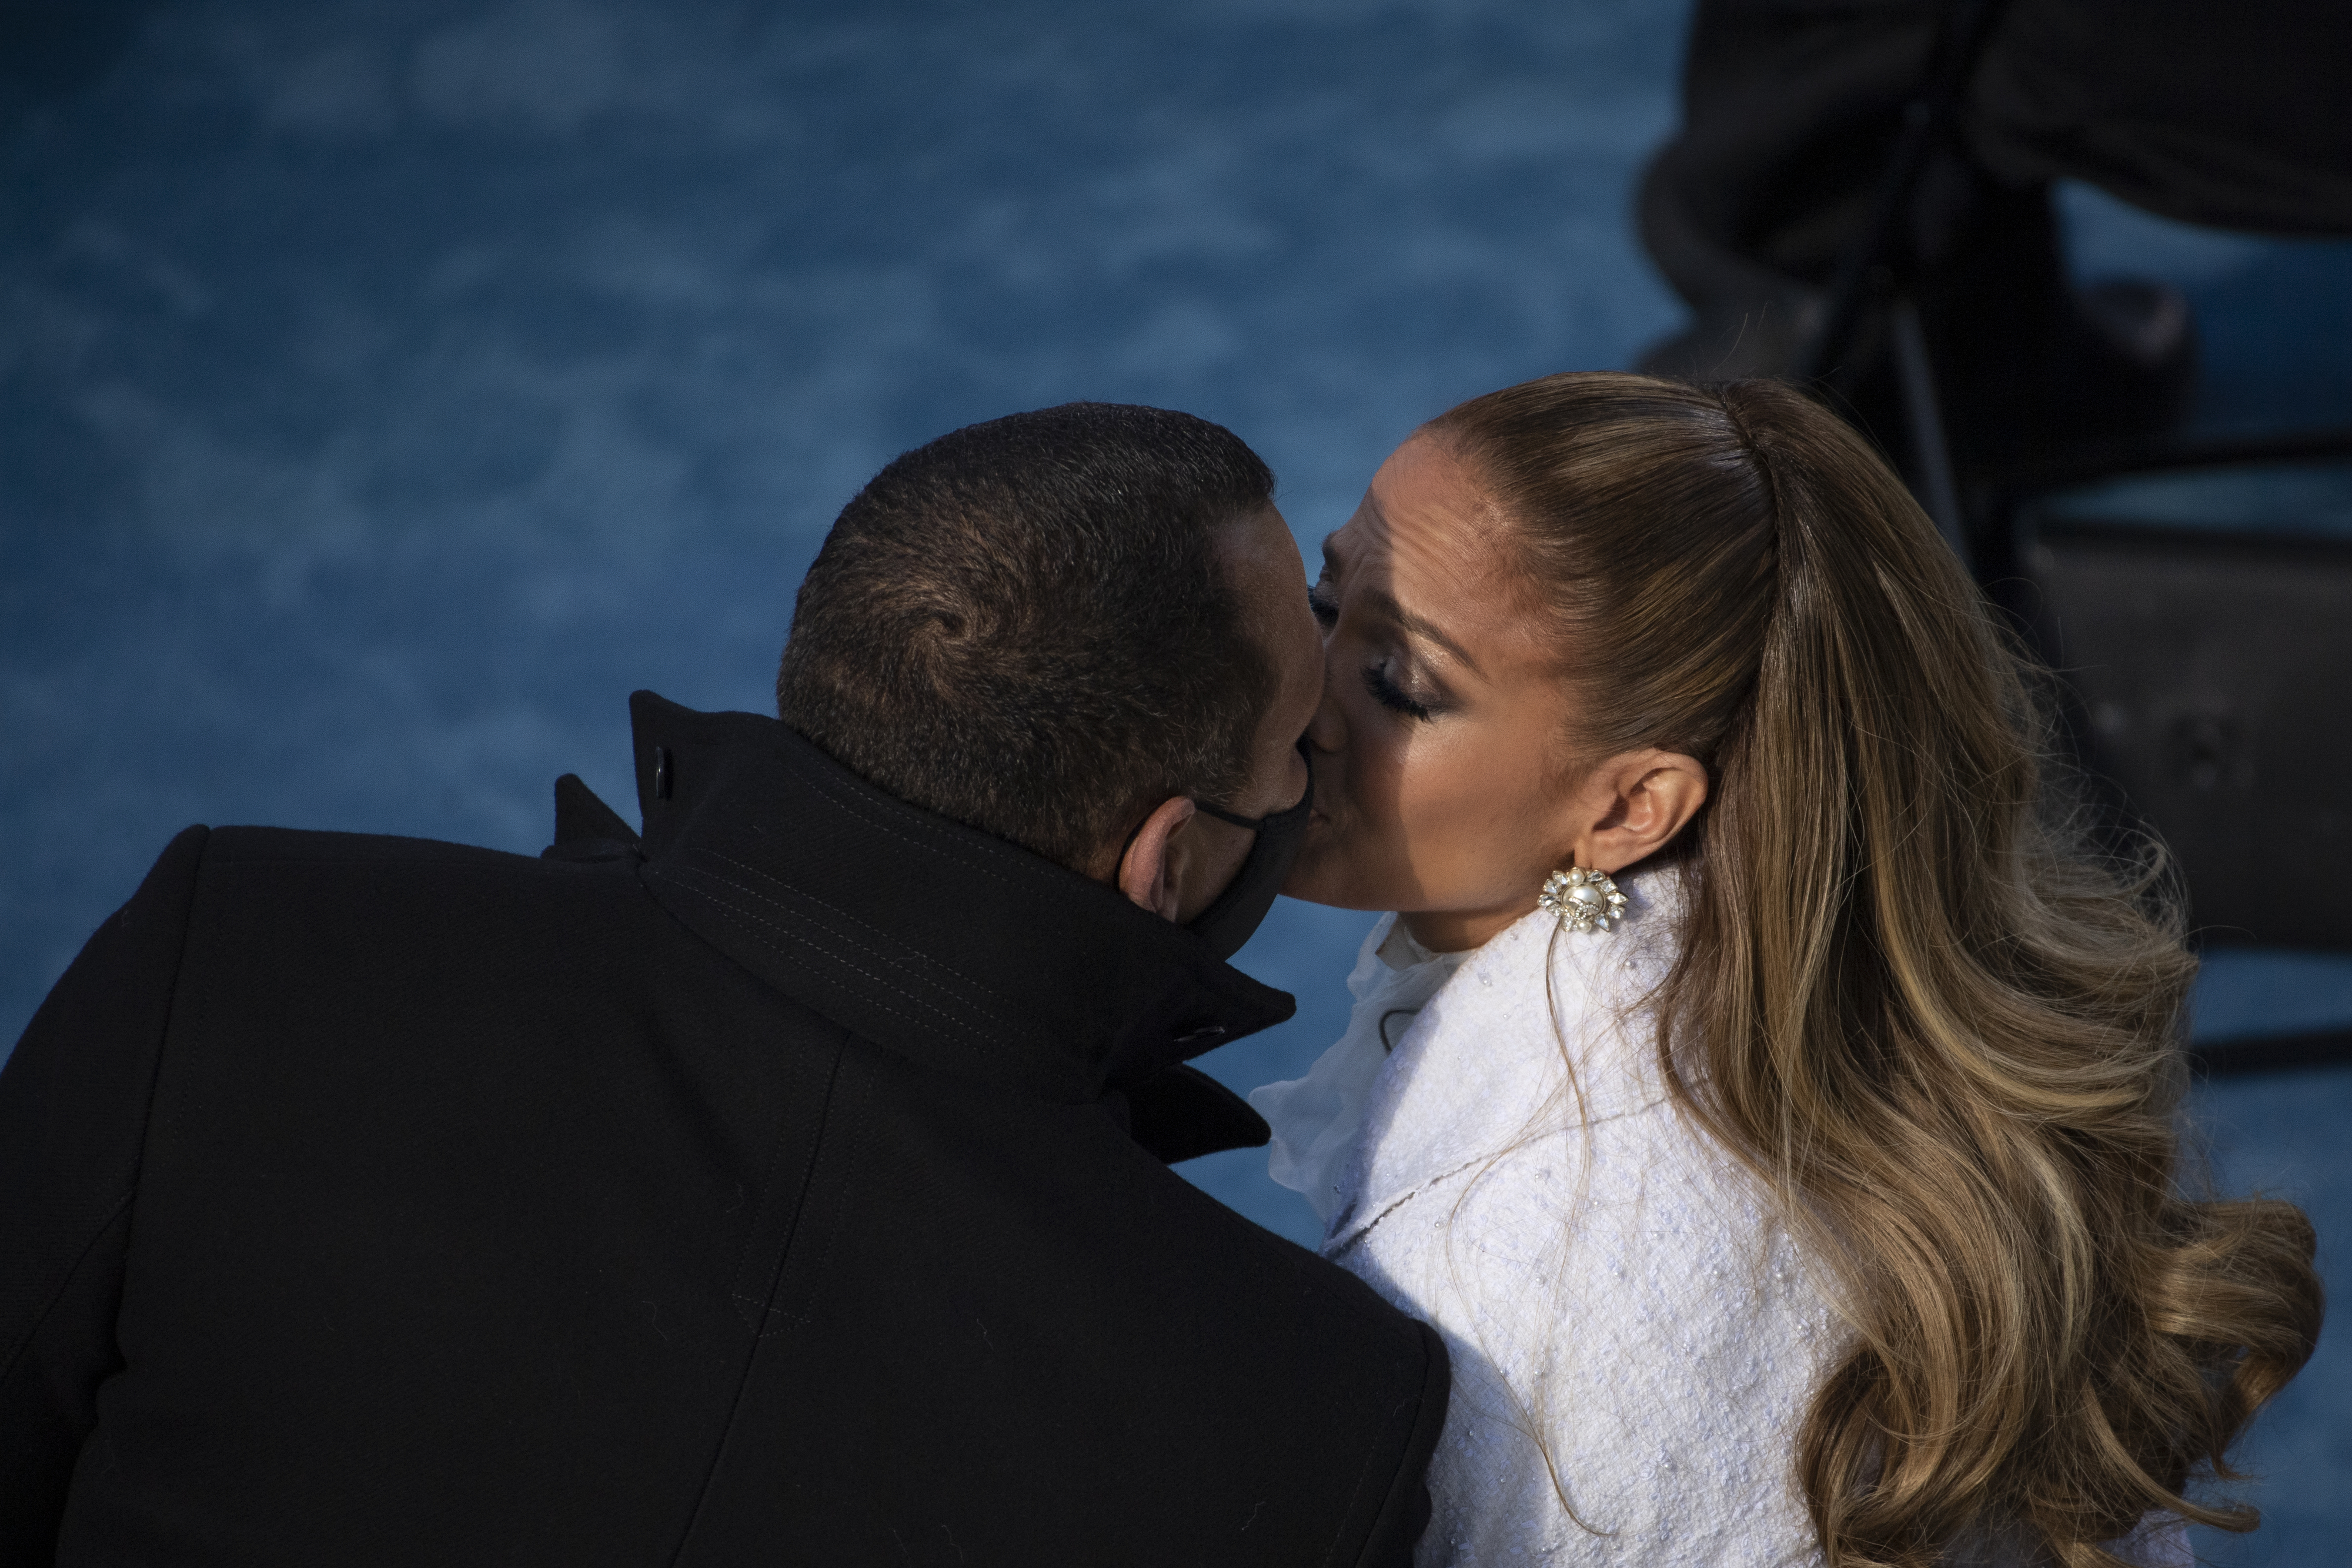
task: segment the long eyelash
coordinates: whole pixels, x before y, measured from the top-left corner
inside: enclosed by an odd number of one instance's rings
[[[1363,678],[1368,693],[1381,705],[1421,721],[1428,721],[1433,716],[1433,710],[1407,695],[1390,679],[1383,665],[1375,664],[1365,669]]]
[[[1328,628],[1335,624],[1339,616],[1339,605],[1324,591],[1320,584],[1309,585],[1307,595],[1309,610],[1318,623]]]

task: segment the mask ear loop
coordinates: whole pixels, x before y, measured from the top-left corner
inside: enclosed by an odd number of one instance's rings
[[[1263,831],[1265,818],[1245,818],[1197,800],[1193,803],[1197,810],[1218,820],[1254,832]],[[1127,857],[1150,818],[1148,813],[1127,835],[1114,865],[1114,877],[1118,867],[1122,867]]]
[[[1310,760],[1307,786],[1300,800],[1290,806],[1257,818],[1244,817],[1213,804],[1195,799],[1194,803],[1197,810],[1215,819],[1253,832],[1262,831],[1270,819],[1294,811],[1311,796],[1313,789],[1312,764]],[[1307,757],[1307,745],[1303,738],[1297,748],[1302,758]],[[1130,845],[1135,836],[1131,834],[1129,841]]]
[[[1255,819],[1245,818],[1197,800],[1193,803],[1197,810],[1218,820],[1254,832],[1262,831],[1266,819],[1263,817]],[[1114,865],[1113,876],[1115,880],[1150,817],[1148,813],[1127,835]]]
[[[1198,810],[1217,820],[1250,831],[1258,831],[1264,829],[1265,817],[1253,818],[1244,817],[1206,802],[1195,800],[1194,804]]]

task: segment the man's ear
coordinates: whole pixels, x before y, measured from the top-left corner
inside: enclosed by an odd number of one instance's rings
[[[1585,824],[1573,844],[1576,864],[1610,873],[1641,862],[1666,846],[1687,824],[1708,798],[1708,783],[1705,767],[1688,756],[1647,749],[1612,758],[1594,769],[1579,793],[1578,804]]]
[[[1179,901],[1170,863],[1170,838],[1197,813],[1193,800],[1181,796],[1165,800],[1146,820],[1130,842],[1115,871],[1115,883],[1136,905],[1172,922],[1177,918]]]

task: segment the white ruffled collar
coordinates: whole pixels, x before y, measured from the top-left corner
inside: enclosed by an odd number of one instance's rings
[[[1363,942],[1347,983],[1354,1002],[1348,1029],[1301,1079],[1270,1083],[1253,1091],[1248,1099],[1272,1128],[1268,1174],[1274,1180],[1300,1193],[1328,1226],[1339,1204],[1339,1176],[1351,1157],[1371,1090],[1387,1058],[1418,1012],[1471,954],[1432,952],[1413,938],[1393,913],[1377,922]]]
[[[1679,872],[1669,867],[1628,873],[1618,879],[1628,917],[1612,932],[1568,933],[1548,911],[1533,911],[1470,955],[1431,997],[1379,1068],[1336,1182],[1338,1202],[1328,1221],[1325,1250],[1331,1254],[1412,1195],[1545,1128],[1592,1123],[1651,1109],[1668,1098],[1641,1001],[1664,977],[1677,953],[1683,904]]]
[[[1300,1079],[1263,1085],[1248,1097],[1272,1128],[1271,1178],[1303,1194],[1327,1225],[1327,1252],[1413,1191],[1509,1142],[1568,1084],[1558,1043],[1530,1039],[1532,1023],[1549,1012],[1574,1053],[1583,1116],[1594,1120],[1646,1107],[1664,1098],[1650,1050],[1614,1049],[1618,1014],[1661,977],[1673,956],[1681,905],[1677,872],[1631,872],[1620,880],[1629,916],[1615,931],[1570,934],[1545,910],[1532,912],[1476,950],[1439,954],[1422,946],[1391,914],[1369,932],[1347,983],[1355,1001],[1347,1030]],[[1417,1113],[1401,1123],[1394,1113],[1410,1088]]]

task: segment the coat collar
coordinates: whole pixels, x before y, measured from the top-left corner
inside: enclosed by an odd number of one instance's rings
[[[1670,1103],[1656,1061],[1654,1017],[1648,1004],[1678,956],[1686,905],[1678,872],[1669,866],[1617,873],[1628,902],[1625,923],[1612,931],[1568,933],[1550,911],[1534,910],[1469,955],[1431,994],[1387,1054],[1357,1113],[1349,1154],[1338,1166],[1323,1255],[1339,1260],[1389,1214],[1424,1193],[1452,1191],[1447,1183],[1494,1167],[1518,1151],[1549,1147],[1545,1139],[1577,1137],[1601,1123],[1653,1111]],[[1570,1159],[1568,1184],[1584,1180]]]
[[[873,1042],[942,1072],[1022,1086],[1052,1099],[1079,1103],[1149,1083],[1182,1061],[1290,1018],[1294,1000],[1230,967],[1189,932],[1140,909],[1118,894],[1015,845],[908,803],[875,787],[779,721],[747,713],[697,713],[641,690],[631,698],[637,783],[645,828],[640,874],[654,897],[688,929],[766,982]]]

